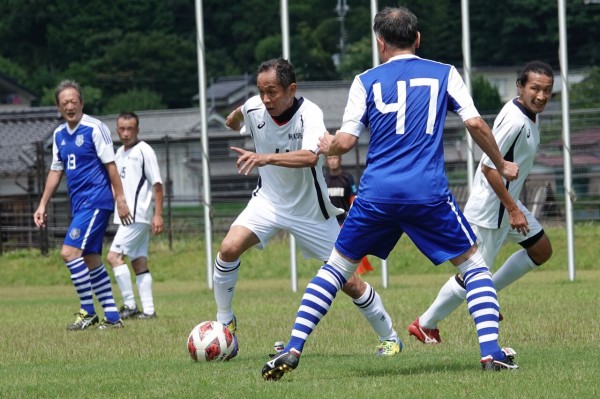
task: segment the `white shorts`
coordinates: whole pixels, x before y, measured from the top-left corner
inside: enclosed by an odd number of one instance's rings
[[[490,270],[494,270],[493,266],[498,253],[501,247],[505,241],[520,243],[536,235],[543,229],[540,223],[528,209],[519,201],[516,203],[525,216],[530,229],[529,233],[525,236],[511,228],[509,224],[503,227],[497,229],[478,226],[472,223],[470,224],[477,237],[477,242],[479,250]]]
[[[255,246],[259,249],[263,249],[274,235],[283,230],[287,231],[295,237],[304,258],[315,258],[324,261],[328,260],[333,249],[334,244],[340,230],[336,217],[332,217],[322,222],[307,221],[295,215],[287,215],[277,211],[266,201],[258,197],[253,197],[242,212],[232,224],[232,226],[238,225],[250,229],[259,238],[260,243]]]
[[[127,256],[132,260],[142,257],[148,257],[148,248],[151,225],[143,223],[134,223],[128,226],[120,225],[111,245],[110,251]]]

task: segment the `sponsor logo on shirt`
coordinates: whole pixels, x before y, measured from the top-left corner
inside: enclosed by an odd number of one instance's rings
[[[257,125],[258,129],[263,129],[261,128],[265,126],[265,122],[264,121],[262,122]]]
[[[303,133],[301,132],[297,132],[299,133],[294,133],[288,134],[289,141],[290,140],[302,140],[303,136]]]
[[[66,145],[66,143],[64,139],[63,139],[60,144],[62,146]]]

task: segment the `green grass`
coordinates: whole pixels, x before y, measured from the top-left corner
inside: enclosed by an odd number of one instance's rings
[[[0,260],[0,398],[92,397],[147,398],[235,397],[242,398],[471,398],[482,397],[523,398],[591,398],[600,395],[598,379],[600,344],[600,269],[596,264],[599,229],[597,225],[576,226],[577,280],[568,281],[564,229],[547,229],[556,250],[552,261],[499,294],[505,320],[501,324],[501,343],[516,348],[519,371],[483,374],[478,367],[479,356],[476,335],[466,308],[459,309],[440,325],[444,343],[428,347],[408,337],[406,327],[425,309],[453,270],[447,264],[435,269],[404,238],[389,261],[390,286],[383,290],[376,259],[377,273],[365,277],[380,293],[406,347],[402,354],[386,360],[373,356],[377,341],[372,331],[342,293],[307,344],[299,368],[279,382],[264,382],[259,373],[275,340],[287,340],[302,292],[291,293],[286,240],[276,241],[264,251],[251,251],[244,257],[234,304],[239,328],[240,355],[227,363],[193,363],[186,351],[185,342],[190,329],[200,321],[214,319],[215,307],[212,292],[207,288],[204,253],[199,242],[177,241],[172,253],[164,241],[153,242],[151,257],[158,319],[150,321],[128,321],[124,330],[67,332],[64,327],[75,318],[77,300],[66,271],[55,252],[46,258],[27,251],[6,254]],[[300,259],[300,292],[319,265]],[[505,258],[514,247],[506,246],[500,257]]]

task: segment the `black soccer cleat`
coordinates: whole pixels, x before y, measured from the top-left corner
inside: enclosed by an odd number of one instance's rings
[[[265,380],[278,380],[282,378],[284,374],[292,371],[298,366],[299,362],[299,357],[290,352],[281,352],[273,357],[263,366],[262,371],[262,375]]]
[[[514,364],[514,357],[517,353],[511,348],[502,348],[502,352],[506,355],[505,359],[501,360],[496,360],[490,355],[487,356],[481,359],[481,363],[483,371],[500,371],[505,369],[510,370],[518,369],[518,365]]]
[[[132,318],[140,313],[136,305],[135,305],[131,308],[126,305],[123,305],[119,310],[119,315],[121,319],[128,319]]]

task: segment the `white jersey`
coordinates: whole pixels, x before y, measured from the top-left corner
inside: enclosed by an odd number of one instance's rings
[[[155,152],[145,141],[140,141],[136,144],[126,151],[123,145],[116,151],[115,160],[118,171],[121,178],[126,202],[133,218],[133,223],[139,223],[152,224],[153,212],[151,207],[153,191],[153,186],[158,183],[162,184],[159,168]],[[115,209],[114,218],[114,224],[121,224],[121,221]]]
[[[259,182],[252,195],[258,196],[269,202],[278,212],[301,217],[318,223],[344,212],[334,206],[329,199],[327,188],[322,170],[324,157],[320,156],[315,167],[293,168],[270,165],[259,167]],[[301,150],[317,151],[319,140],[326,130],[321,109],[309,100],[303,98],[299,98],[299,107],[287,123],[280,125],[269,115],[259,96],[253,96],[242,107],[246,131],[250,133],[254,141],[256,152],[261,154],[278,153]]]
[[[531,170],[540,139],[539,134],[539,124],[536,115],[525,109],[515,98],[514,99],[505,104],[495,120],[493,128],[494,137],[505,160],[516,162],[519,166],[519,176],[515,181],[505,182],[508,191],[512,198],[517,202],[524,183]],[[482,164],[491,168],[495,168],[488,156],[484,154],[481,160],[474,177],[472,192],[465,206],[464,213],[469,223],[488,228],[499,228],[505,226],[509,223],[509,218],[507,213],[493,189],[481,171]]]

